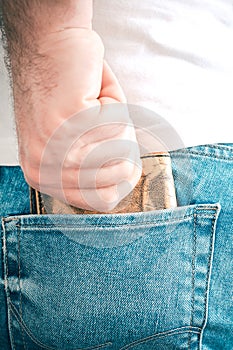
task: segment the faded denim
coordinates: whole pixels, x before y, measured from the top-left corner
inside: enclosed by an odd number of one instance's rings
[[[85,215],[30,215],[29,190],[19,167],[0,167],[1,191],[2,241],[0,275],[1,280],[0,291],[1,312],[0,317],[0,343],[3,349],[27,350],[42,349],[81,350],[102,349],[106,350],[195,349],[212,350],[233,349],[232,267],[233,237],[233,145],[210,145],[194,147],[171,152],[174,177],[179,205],[178,209],[131,214]]]

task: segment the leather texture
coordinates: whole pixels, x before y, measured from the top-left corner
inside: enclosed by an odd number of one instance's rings
[[[155,152],[142,156],[142,169],[143,167],[142,175],[138,183],[132,192],[123,199],[113,210],[107,213],[120,213],[141,212],[172,208],[177,206],[176,196],[174,182],[172,172],[170,156],[168,152],[159,153]],[[31,212],[38,214],[97,214],[101,212],[91,211],[73,207],[56,199],[32,189],[31,190]]]

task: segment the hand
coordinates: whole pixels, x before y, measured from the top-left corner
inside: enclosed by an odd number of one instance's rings
[[[21,70],[21,86],[17,82],[14,89],[20,162],[27,182],[33,187],[41,191],[77,207],[85,209],[104,211],[112,210],[136,185],[141,175],[139,150],[134,129],[128,114],[125,96],[116,78],[108,65],[104,60],[104,48],[100,37],[91,29],[72,28],[52,33],[39,42],[37,54],[24,60],[28,62]]]

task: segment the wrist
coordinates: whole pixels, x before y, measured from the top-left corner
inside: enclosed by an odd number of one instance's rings
[[[30,0],[30,2],[24,0],[20,1],[16,0],[2,0],[3,24],[7,39],[8,44],[7,44],[10,55],[14,54],[14,50],[18,56],[20,52],[30,52],[30,50],[34,51],[39,41],[43,39],[47,35],[51,33],[62,31],[67,28],[83,28],[92,29],[92,0],[53,0],[49,1],[45,0]]]
[[[45,7],[45,12],[43,16],[41,16],[41,22],[39,28],[39,34],[44,35],[52,33],[61,31],[65,29],[74,28],[79,28],[92,29],[92,25],[93,9],[92,0],[72,0],[68,1],[69,5],[67,7],[67,0],[63,1],[66,4],[58,5],[54,8],[47,4],[47,10]]]

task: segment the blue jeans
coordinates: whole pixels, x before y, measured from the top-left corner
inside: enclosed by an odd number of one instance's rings
[[[174,177],[179,207],[175,209],[132,214],[84,215],[30,215],[29,190],[20,167],[0,167],[0,207],[2,219],[2,241],[0,273],[0,342],[2,350],[73,349],[90,350],[94,349],[115,350],[119,349],[146,350],[154,349],[163,350],[178,349],[229,350],[233,349],[233,213],[233,145],[206,145],[171,152]]]

